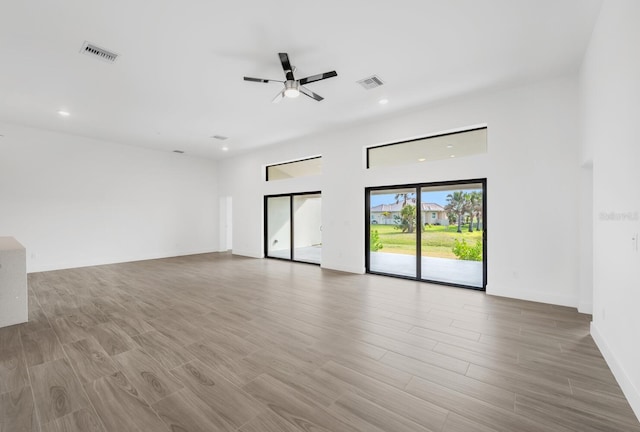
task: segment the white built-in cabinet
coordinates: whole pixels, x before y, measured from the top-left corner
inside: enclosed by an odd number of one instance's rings
[[[0,328],[29,321],[28,320],[28,301],[26,267],[26,249],[16,240],[12,237],[0,237]]]

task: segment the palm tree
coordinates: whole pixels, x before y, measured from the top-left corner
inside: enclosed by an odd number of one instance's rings
[[[403,203],[402,207],[406,206],[408,202],[408,200],[413,200],[413,193],[397,193],[399,194],[395,194],[394,198],[396,201],[396,203],[399,203],[401,199]]]
[[[468,210],[470,215],[469,232],[473,232],[473,219],[476,215],[477,221],[476,230],[479,230],[479,220],[480,214],[482,210],[482,193],[478,191],[474,191],[467,194],[467,198]]]
[[[466,207],[469,212],[470,217],[469,218],[469,226],[468,230],[469,232],[473,232],[473,222],[474,214],[472,210],[474,205],[475,199],[474,192],[469,192],[471,193],[466,193],[465,196]]]
[[[448,194],[446,200],[447,198],[448,203],[445,207],[446,210],[455,213],[457,217],[457,224],[458,222],[457,232],[460,233],[462,232],[461,227],[464,213],[466,213],[468,209],[467,197],[467,193],[460,191],[455,191],[451,194]]]
[[[472,209],[476,216],[476,230],[479,230],[480,220],[482,214],[483,206],[483,196],[482,192],[477,191],[472,193],[476,194],[476,198],[473,206]]]
[[[402,207],[399,215],[393,215],[397,226],[395,227],[405,232],[413,233],[416,219],[416,206],[408,203],[411,202],[415,202],[414,193],[396,193],[394,198],[398,204],[402,199]]]
[[[394,228],[399,229],[403,232],[413,233],[415,228],[416,220],[416,206],[410,204],[406,204],[400,212],[400,215],[394,215],[396,227]]]

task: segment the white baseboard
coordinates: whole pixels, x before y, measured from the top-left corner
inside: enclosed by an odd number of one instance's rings
[[[636,416],[640,421],[640,391],[634,384],[608,345],[605,339],[594,322],[591,322],[591,335],[616,379]]]
[[[200,254],[209,253],[217,253],[218,251],[211,249],[203,249],[199,250],[178,251],[144,255],[104,258],[92,259],[79,261],[38,264],[31,262],[28,269],[28,273],[32,273],[77,268],[124,263],[129,262],[142,261]]]
[[[591,302],[587,303],[582,303],[581,301],[578,306],[578,311],[581,313],[593,315],[593,305]]]
[[[486,294],[496,296],[505,297],[523,300],[569,307],[577,307],[577,303],[575,298],[569,296],[559,295],[551,293],[529,290],[504,290],[491,288],[487,285]]]
[[[322,263],[321,266],[323,269],[339,271],[349,273],[360,274],[364,274],[366,269],[362,268],[357,268],[341,265],[340,264]]]
[[[236,250],[237,249],[232,249],[232,254],[246,257],[255,258],[263,258],[265,257],[261,254],[256,254],[255,252]]]

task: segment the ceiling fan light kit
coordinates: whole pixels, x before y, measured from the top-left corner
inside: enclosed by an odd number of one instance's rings
[[[336,71],[332,71],[310,76],[297,80],[294,78],[295,67],[292,67],[287,53],[278,53],[285,75],[286,81],[266,79],[262,78],[244,77],[245,81],[265,83],[275,82],[282,83],[284,87],[275,97],[272,101],[274,103],[280,102],[284,97],[293,98],[297,98],[301,93],[317,101],[322,101],[324,98],[304,87],[304,85],[329,78],[337,76]]]
[[[296,98],[299,96],[300,92],[299,87],[299,83],[296,81],[289,80],[285,82],[284,96],[291,98]]]

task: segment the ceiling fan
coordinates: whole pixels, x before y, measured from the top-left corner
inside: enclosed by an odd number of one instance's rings
[[[271,102],[276,103],[281,101],[284,97],[295,98],[301,93],[317,101],[322,101],[324,98],[304,87],[307,84],[325,79],[337,76],[336,71],[332,71],[310,76],[300,79],[295,79],[294,75],[295,67],[292,67],[287,53],[278,53],[285,75],[286,81],[247,77],[243,77],[245,81],[259,82],[264,83],[276,82],[283,83],[284,87]]]

